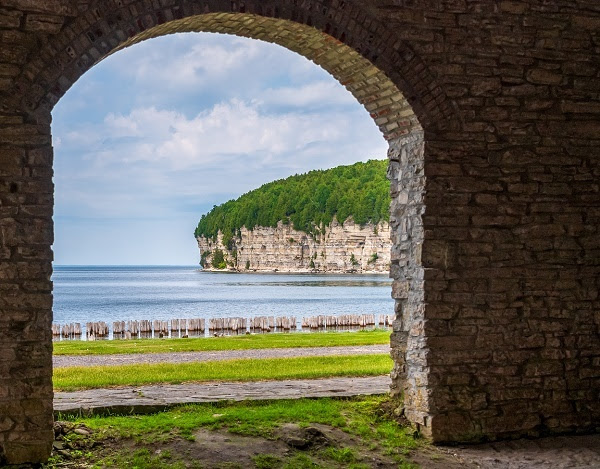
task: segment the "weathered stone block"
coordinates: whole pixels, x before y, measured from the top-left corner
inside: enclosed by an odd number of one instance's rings
[[[500,7],[501,11],[512,14],[521,15],[529,10],[530,6],[526,3],[519,1],[500,1]]]
[[[20,11],[0,9],[0,28],[17,28],[20,26],[21,18],[24,14]]]
[[[74,1],[70,0],[3,0],[3,6],[7,8],[12,8],[21,11],[29,11],[47,13],[51,13],[57,15],[62,15],[73,16],[77,14],[77,9]]]
[[[9,146],[0,146],[0,176],[11,176],[16,177],[21,176],[23,169],[23,163],[25,152],[22,148]]]
[[[498,95],[501,92],[502,88],[501,82],[499,78],[480,78],[475,81],[475,83],[471,86],[470,91],[473,96],[486,96],[486,97]]]
[[[557,85],[561,83],[563,79],[563,74],[544,69],[532,69],[527,72],[526,76],[528,81],[535,84],[553,85]]]
[[[63,25],[63,17],[53,15],[31,14],[27,14],[25,18],[25,30],[29,31],[44,32],[42,33],[54,34],[58,33],[61,29]]]
[[[44,436],[46,441],[43,440],[35,442],[20,442],[16,441],[4,442],[0,442],[0,455],[3,453],[7,464],[14,464],[14,465],[27,463],[33,461],[46,461],[51,454],[53,433],[49,430]]]

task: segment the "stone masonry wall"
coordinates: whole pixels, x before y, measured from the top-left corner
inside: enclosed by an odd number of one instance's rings
[[[424,166],[425,181],[422,253],[424,322],[415,324],[410,335],[423,335],[426,352],[418,357],[426,367],[406,384],[427,401],[427,414],[407,406],[411,419],[429,427],[436,441],[463,440],[598,429],[600,414],[600,269],[599,204],[600,108],[600,6],[597,2],[541,1],[457,2],[425,2],[433,9],[425,11],[413,4],[390,20],[394,28],[415,39],[411,43],[435,73],[446,93],[461,110],[461,129],[432,135],[425,131]]]
[[[325,228],[325,232],[315,238],[310,234],[295,230],[289,225],[283,225],[281,221],[276,228],[256,226],[252,231],[242,227],[240,237],[235,238],[235,245],[231,251],[222,242],[222,236],[220,232],[216,241],[202,237],[197,238],[200,253],[208,253],[204,269],[211,270],[214,251],[218,249],[225,253],[230,269],[241,271],[278,272],[379,273],[389,273],[391,252],[390,227],[387,222],[381,222],[377,225],[369,224],[362,226],[355,224],[350,217],[342,225],[335,220]]]
[[[422,410],[428,409],[427,374],[427,351],[423,328],[425,310],[423,302],[423,291],[424,271],[420,259],[424,236],[422,220],[424,209],[423,191],[425,183],[423,167],[424,143],[422,133],[416,132],[411,135],[394,141],[390,141],[388,177],[391,183],[391,194],[390,221],[392,230],[392,247],[390,275],[393,279],[392,295],[395,300],[395,312],[396,316],[391,337],[392,357],[394,361],[391,390],[392,395],[404,395],[404,412],[409,420],[425,425],[428,414]]]
[[[310,58],[343,83],[368,110],[390,144],[392,267],[397,314],[392,341],[395,362],[392,391],[405,391],[405,415],[436,441],[458,441],[595,430],[600,423],[600,166],[600,3],[592,0],[0,0],[0,370],[0,462],[42,461],[49,454],[51,438],[51,263],[53,186],[50,126],[52,107],[76,80],[106,55],[145,39],[179,31],[211,31],[242,35],[275,42]]]
[[[52,285],[50,280],[52,253],[50,247],[53,242],[52,224],[53,200],[52,167],[52,151],[50,147],[49,124],[24,124],[22,116],[0,115],[0,463],[44,460],[50,452],[53,436],[51,367],[52,341],[51,331]]]

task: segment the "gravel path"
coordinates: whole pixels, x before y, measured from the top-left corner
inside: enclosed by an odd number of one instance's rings
[[[321,356],[346,355],[364,355],[390,353],[390,346],[386,345],[362,346],[325,347],[295,348],[285,348],[217,351],[159,353],[137,354],[95,355],[59,355],[53,357],[53,368],[76,366],[112,366],[134,364],[173,363],[181,363],[241,359],[289,358],[294,357]]]

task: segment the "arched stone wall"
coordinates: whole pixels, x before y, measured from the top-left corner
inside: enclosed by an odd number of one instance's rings
[[[10,462],[43,460],[49,452],[51,437],[51,336],[52,152],[50,138],[50,109],[71,84],[104,55],[139,40],[175,31],[194,30],[228,32],[276,42],[314,60],[346,85],[373,116],[390,143],[391,215],[394,242],[391,271],[397,314],[392,340],[394,363],[392,390],[405,390],[405,415],[436,441],[458,441],[594,429],[600,420],[600,287],[599,196],[600,116],[599,80],[600,8],[594,0],[468,0],[268,0],[260,1],[188,0],[47,0],[4,0],[0,8],[0,356],[0,458]]]

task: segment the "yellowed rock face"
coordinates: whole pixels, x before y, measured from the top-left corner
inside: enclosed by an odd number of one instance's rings
[[[366,273],[371,272],[384,273],[389,272],[390,254],[391,249],[390,226],[386,221],[376,225],[370,224],[359,226],[349,219],[342,225],[335,221],[325,229],[325,233],[315,236],[295,230],[289,225],[284,225],[280,222],[277,227],[256,227],[252,230],[241,228],[241,236],[237,238],[235,247],[229,250],[223,245],[221,233],[215,242],[203,237],[198,238],[198,243],[201,254],[207,252],[207,269],[211,268],[212,256],[217,248],[224,252],[229,269],[241,271],[318,272],[355,272]]]

